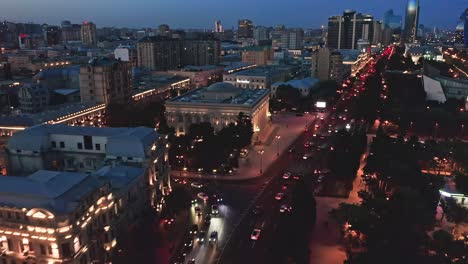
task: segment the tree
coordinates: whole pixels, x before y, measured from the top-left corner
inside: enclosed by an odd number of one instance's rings
[[[468,222],[468,209],[458,204],[456,200],[452,198],[447,198],[443,200],[442,205],[443,210],[447,218],[447,220],[455,224],[455,231],[458,227],[458,225],[464,222]]]
[[[301,94],[298,89],[295,88],[289,85],[281,85],[277,88],[276,95],[277,100],[281,100],[281,102],[283,102],[285,106],[289,108],[296,107],[298,106],[298,103],[301,97]]]
[[[468,175],[458,172],[455,175],[455,177],[456,189],[460,192],[466,195],[467,193],[468,195]]]

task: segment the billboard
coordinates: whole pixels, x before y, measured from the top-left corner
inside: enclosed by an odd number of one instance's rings
[[[317,101],[316,103],[316,107],[319,108],[326,108],[326,102],[324,101]]]

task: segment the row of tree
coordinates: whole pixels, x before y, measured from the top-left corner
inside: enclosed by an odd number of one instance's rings
[[[251,144],[253,132],[253,127],[250,118],[242,113],[239,113],[235,124],[231,123],[226,127],[216,132],[210,123],[191,124],[187,135],[176,137],[172,135],[170,138],[171,147],[169,151],[169,163],[175,168],[181,169],[186,168],[189,170],[197,170],[201,168],[206,172],[211,172],[215,170],[219,173],[227,172],[238,166],[238,154],[241,149]]]

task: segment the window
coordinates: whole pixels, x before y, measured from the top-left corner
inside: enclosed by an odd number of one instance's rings
[[[65,144],[62,140],[60,143],[60,148],[65,148]]]
[[[11,212],[9,211],[7,211],[7,218],[10,219],[11,219],[12,215],[11,217]]]
[[[83,149],[83,145],[80,141],[80,143],[77,143],[77,148],[79,149]]]
[[[101,151],[101,147],[100,144],[95,144],[95,149],[99,151],[100,149]]]
[[[48,245],[48,254],[51,255],[52,255],[52,246],[50,245]]]
[[[51,144],[52,148],[56,148],[57,146],[55,141],[51,141]]]
[[[42,255],[46,255],[46,250],[44,245],[42,244],[40,244],[40,254]]]
[[[93,149],[93,145],[92,136],[83,136],[84,148],[88,150],[92,150]]]
[[[15,212],[15,216],[18,221],[20,219],[20,215],[19,212]]]
[[[71,252],[70,248],[69,243],[65,243],[61,245],[61,251],[62,253],[64,258],[72,257],[71,256]]]
[[[130,160],[133,160],[133,157],[129,157],[126,159]]]

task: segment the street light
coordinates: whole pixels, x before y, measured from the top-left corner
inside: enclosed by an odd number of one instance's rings
[[[277,140],[277,156],[279,156],[279,140],[281,137],[282,136],[278,135],[275,137]]]
[[[262,168],[263,170],[262,165],[262,157],[264,153],[264,150],[262,149],[257,152],[260,154],[260,174],[261,176],[263,172]]]

